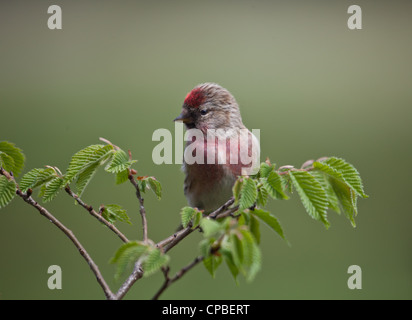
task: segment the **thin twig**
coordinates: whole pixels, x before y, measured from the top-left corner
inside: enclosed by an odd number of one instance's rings
[[[140,189],[132,174],[130,172],[128,177],[131,183],[132,183],[136,190],[136,197],[138,198],[140,206],[140,213],[142,218],[143,238],[143,242],[147,243],[148,239],[147,230],[147,224],[146,213],[144,205],[144,200],[141,195]]]
[[[226,203],[217,209],[213,212],[208,215],[208,217],[214,219],[221,213],[230,207],[235,202],[234,197],[231,197]]]
[[[164,253],[168,252],[171,249],[175,246],[182,240],[185,238],[195,230],[199,227],[193,228],[190,226],[188,226],[188,227],[182,230],[182,232],[179,232],[175,238],[167,245],[163,248]]]
[[[105,225],[117,235],[122,241],[126,243],[129,242],[128,238],[111,223],[108,221],[100,214],[95,211],[92,206],[88,205],[81,200],[79,196],[72,191],[69,186],[65,186],[65,190],[70,196],[76,200],[78,204],[79,204],[85,209],[94,217]]]
[[[45,217],[62,231],[73,243],[78,250],[81,255],[86,261],[95,275],[98,282],[102,288],[107,299],[112,301],[115,297],[114,295],[105,281],[97,266],[85,249],[70,229],[67,228],[46,209],[40,205],[32,198],[19,190],[16,191],[17,195],[21,197],[25,202],[29,204],[35,208]]]
[[[234,214],[239,208],[238,204],[237,206],[236,206],[232,208],[230,208],[224,212],[218,214],[215,218],[215,219],[219,219],[229,216],[233,216],[233,212]]]
[[[121,286],[114,297],[115,300],[121,300],[126,294],[137,280],[138,280],[143,277],[144,272],[142,268],[142,263],[140,259],[136,261],[133,271]]]
[[[173,278],[169,278],[169,269],[168,267],[164,270],[165,280],[162,286],[158,291],[153,297],[152,300],[157,300],[164,291],[173,283],[178,280],[185,274],[203,260],[205,258],[202,256],[198,256],[189,264],[181,269],[181,270],[177,272]]]
[[[163,240],[159,241],[156,245],[156,248],[163,248],[174,240],[178,238],[184,237],[188,235],[189,229],[191,229],[191,226],[188,226],[188,227],[181,230],[168,237]]]

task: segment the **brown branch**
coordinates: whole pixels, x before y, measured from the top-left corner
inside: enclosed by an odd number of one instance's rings
[[[183,239],[193,231],[195,230],[193,229],[192,228],[190,224],[188,227],[181,230],[168,237],[161,241],[160,241],[156,244],[156,248],[163,249],[164,253],[167,245],[171,244],[173,241],[173,246],[168,249],[167,251],[169,250],[175,245]]]
[[[188,226],[188,227],[182,230],[182,232],[179,232],[175,238],[173,234],[174,239],[167,245],[163,248],[163,252],[165,253],[167,252],[175,246],[182,240],[185,238],[195,230],[199,227],[193,228],[190,226]]]
[[[94,217],[99,221],[105,225],[117,235],[122,241],[126,243],[129,242],[128,238],[111,223],[108,221],[100,214],[95,211],[92,206],[88,205],[81,200],[79,196],[72,191],[68,185],[65,188],[65,190],[70,196],[76,200],[78,204],[82,206],[85,209]]]
[[[203,260],[205,258],[202,256],[198,256],[189,264],[176,273],[174,277],[172,278],[169,277],[169,267],[166,267],[163,271],[165,278],[165,280],[162,286],[158,291],[153,297],[152,300],[157,300],[164,291],[173,283],[178,280],[185,274]]]
[[[16,194],[22,198],[25,202],[37,209],[40,213],[42,215],[59,228],[73,243],[78,250],[82,257],[85,259],[93,273],[94,273],[98,282],[102,288],[106,297],[106,299],[111,300],[116,298],[105,281],[97,266],[85,249],[70,229],[67,228],[46,209],[40,205],[29,195],[18,190],[17,190]]]
[[[216,210],[208,215],[209,218],[216,219],[219,214],[220,214],[229,208],[235,202],[234,197],[231,197],[226,203]]]
[[[121,300],[126,294],[134,284],[134,283],[142,277],[144,273],[142,266],[141,260],[139,259],[135,264],[133,271],[121,286],[118,291],[114,297],[114,300]]]
[[[128,177],[131,183],[132,183],[136,190],[136,197],[138,198],[140,206],[140,213],[142,218],[143,238],[143,242],[147,243],[148,239],[147,230],[147,224],[146,213],[144,205],[144,200],[141,195],[140,189],[131,172],[129,172],[129,176]]]

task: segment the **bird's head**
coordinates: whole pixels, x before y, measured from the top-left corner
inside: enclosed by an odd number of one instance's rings
[[[182,121],[188,129],[196,128],[205,132],[209,129],[222,129],[226,130],[231,129],[240,129],[244,128],[241,117],[238,105],[235,99],[229,91],[219,85],[212,83],[205,83],[197,86],[188,93],[183,104],[181,114],[173,121]]]

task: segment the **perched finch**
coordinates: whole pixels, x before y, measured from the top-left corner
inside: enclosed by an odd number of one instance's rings
[[[258,139],[243,124],[238,104],[235,99],[229,91],[215,83],[205,83],[197,86],[188,93],[184,101],[181,114],[173,121],[182,121],[187,128],[185,137],[186,143],[183,165],[183,170],[186,176],[184,183],[184,192],[190,206],[195,207],[207,213],[214,211],[226,202],[232,195],[232,188],[238,176],[255,174],[259,164],[260,148]]]

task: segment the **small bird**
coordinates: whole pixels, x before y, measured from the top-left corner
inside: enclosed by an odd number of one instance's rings
[[[232,94],[226,89],[215,83],[204,83],[198,85],[188,93],[184,101],[181,113],[174,121],[182,121],[186,127],[186,144],[182,169],[186,176],[184,182],[184,193],[191,207],[195,207],[207,213],[213,212],[226,202],[232,195],[232,188],[238,176],[256,173],[256,167],[260,165],[260,148],[258,139],[243,124],[238,104]],[[193,130],[194,134],[188,134]]]

